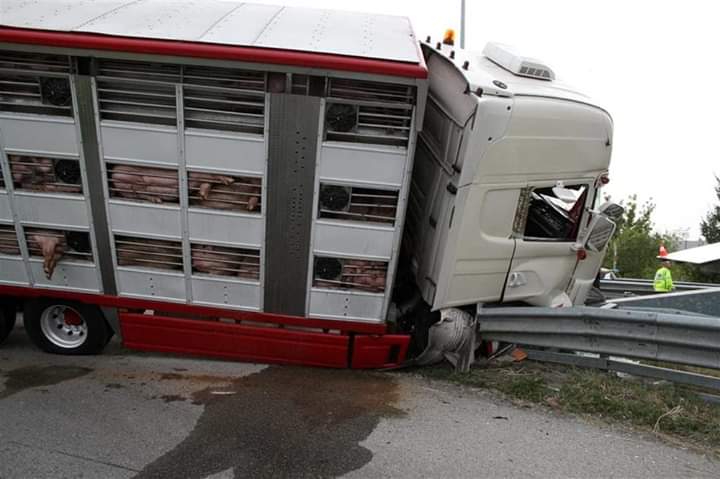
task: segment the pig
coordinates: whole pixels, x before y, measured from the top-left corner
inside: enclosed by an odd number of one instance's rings
[[[179,270],[183,270],[181,252],[178,244],[171,242],[160,240],[154,240],[142,238],[121,238],[116,240],[116,249],[118,266],[128,266]]]
[[[259,259],[251,256],[247,256],[232,250],[222,247],[207,245],[192,245],[192,265],[194,271],[207,274],[227,276],[237,276],[250,279],[258,279],[259,275]]]
[[[241,182],[235,182],[231,184],[214,186],[209,192],[206,198],[204,198],[194,203],[198,206],[215,209],[242,211],[254,211],[259,210],[261,189],[261,180],[258,178],[243,178]]]
[[[115,165],[110,169],[110,174],[111,192],[118,196],[131,199],[137,199],[158,204],[165,202],[173,203],[178,201],[178,175],[177,171],[147,167],[140,167],[128,165]]]
[[[346,260],[344,266],[341,281],[350,285],[351,289],[358,289],[371,292],[383,292],[385,288],[386,276],[386,266],[382,263],[364,260]]]
[[[65,183],[59,180],[55,174],[55,161],[49,158],[37,157],[29,157],[10,155],[9,158],[13,181],[17,188],[26,190],[53,193],[82,193],[82,186],[78,184]],[[61,160],[64,161],[73,161],[71,160]]]
[[[53,164],[52,160],[48,158],[30,157],[26,157],[10,155],[9,160],[13,181],[17,185],[41,185],[49,180],[52,181],[53,168]]]
[[[15,231],[12,230],[0,229],[0,254],[13,255],[19,255],[20,251],[17,242]]]
[[[202,200],[207,200],[211,189],[216,185],[230,185],[235,181],[233,177],[208,173],[198,172],[189,172],[188,181],[190,194],[192,195],[197,189],[198,195]]]
[[[39,250],[44,259],[43,264],[43,269],[48,280],[51,280],[56,265],[68,249],[66,239],[64,234],[60,232],[48,230],[36,230],[30,233],[29,232],[30,246],[31,251],[35,250]]]

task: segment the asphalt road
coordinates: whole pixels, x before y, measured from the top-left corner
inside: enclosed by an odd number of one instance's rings
[[[720,464],[698,454],[666,445],[651,438],[541,410],[518,408],[487,392],[434,382],[406,373],[375,373],[256,365],[129,352],[113,341],[104,355],[93,357],[65,357],[48,355],[35,350],[20,327],[0,349],[0,478],[196,478],[291,477],[475,477],[503,478],[606,477],[631,478],[720,477]]]

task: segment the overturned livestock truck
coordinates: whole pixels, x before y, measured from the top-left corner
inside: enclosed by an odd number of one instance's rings
[[[68,2],[4,0],[0,7],[0,340],[13,328],[16,310],[23,310],[26,331],[40,348],[57,354],[99,353],[114,333],[130,348],[272,362],[363,368],[389,367],[404,362],[412,337],[427,336],[427,320],[452,307],[473,313],[479,305],[510,303],[557,306],[584,303],[615,225],[599,206],[599,189],[607,180],[613,129],[608,114],[578,93],[557,83],[549,67],[491,43],[482,55],[416,40],[407,18],[219,1],[137,2],[118,1]]]

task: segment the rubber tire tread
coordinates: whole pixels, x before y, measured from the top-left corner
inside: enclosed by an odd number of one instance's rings
[[[7,338],[15,326],[16,318],[16,308],[14,303],[10,303],[0,302],[0,344],[2,344]]]
[[[66,355],[91,355],[98,354],[102,351],[112,335],[111,330],[104,317],[100,308],[96,306],[72,301],[41,298],[30,300],[25,304],[23,317],[25,330],[30,338],[39,348],[48,353]],[[87,338],[83,344],[75,348],[68,348],[60,347],[52,343],[43,333],[40,324],[43,311],[54,305],[64,305],[74,308],[80,315],[87,325]]]

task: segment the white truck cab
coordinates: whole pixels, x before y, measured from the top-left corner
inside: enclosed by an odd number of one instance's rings
[[[405,240],[414,245],[413,270],[424,300],[437,309],[481,303],[520,302],[542,306],[564,306],[583,303],[598,271],[614,225],[592,209],[598,202],[600,185],[606,184],[612,146],[612,121],[608,113],[585,96],[556,81],[552,70],[538,61],[522,57],[504,45],[489,44],[481,54],[454,49],[451,45],[424,43],[422,47],[429,73],[429,94],[423,130],[419,137]],[[593,232],[606,238],[588,247],[587,242]]]

